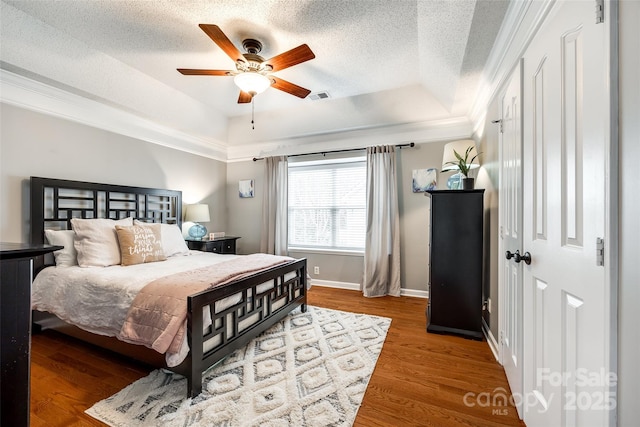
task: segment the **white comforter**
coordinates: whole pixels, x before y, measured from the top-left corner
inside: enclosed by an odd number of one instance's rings
[[[127,266],[93,267],[47,267],[35,277],[32,287],[32,309],[53,313],[61,319],[92,333],[118,337],[130,306],[137,293],[148,283],[161,277],[211,265],[235,258],[238,255],[225,255],[191,250],[188,255],[170,257],[165,261]],[[189,352],[185,342],[179,354],[166,354],[167,366],[178,366]]]

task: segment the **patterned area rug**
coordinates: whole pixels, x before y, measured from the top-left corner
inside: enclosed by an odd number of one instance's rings
[[[203,393],[193,399],[186,399],[186,379],[178,375],[157,370],[90,408],[85,413],[111,426],[254,426],[279,427],[351,426],[354,420],[384,342],[392,319],[313,307],[309,307],[305,314],[298,310],[205,373],[203,380]]]

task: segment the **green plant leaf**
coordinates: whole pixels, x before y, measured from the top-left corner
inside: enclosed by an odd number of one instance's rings
[[[467,177],[470,170],[470,166],[478,156],[478,155],[482,153],[478,153],[469,160],[468,159],[469,155],[474,148],[473,146],[468,146],[464,154],[464,157],[455,150],[453,150],[454,155],[458,161],[451,161],[444,163],[447,165],[452,165],[458,168],[460,172],[463,176]]]

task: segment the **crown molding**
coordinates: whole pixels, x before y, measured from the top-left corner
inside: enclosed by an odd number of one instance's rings
[[[411,142],[422,143],[468,138],[472,135],[472,125],[466,116],[450,119],[358,128],[338,131],[303,135],[254,144],[246,144],[228,147],[228,162],[237,162],[250,160],[256,157],[276,155],[291,155],[343,149],[354,149],[365,148],[373,145],[390,144],[399,144]]]
[[[98,101],[83,97],[0,68],[0,102],[112,132],[170,148],[209,158],[223,162],[227,160],[227,145],[219,141],[190,135]]]
[[[471,122],[465,117],[433,121],[344,129],[337,131],[298,135],[283,139],[233,146],[215,140],[196,137],[159,124],[119,108],[60,89],[0,68],[0,102],[119,134],[178,150],[224,162],[235,162],[249,160],[257,156],[280,154],[303,154],[307,152],[351,148],[364,148],[371,145],[382,144],[395,144],[409,142],[425,143],[460,138],[468,138],[472,132]]]
[[[478,94],[470,111],[469,117],[474,126],[474,134],[484,122],[484,115],[488,106],[502,89],[504,85],[545,19],[556,0],[522,0],[510,2],[506,15],[488,59],[483,71],[484,79],[486,83]]]

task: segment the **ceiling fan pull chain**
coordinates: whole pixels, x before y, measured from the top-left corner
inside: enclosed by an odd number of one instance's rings
[[[254,106],[255,100],[254,102],[255,96],[252,96],[251,105],[252,103],[252,118],[251,122],[252,126],[252,129],[255,129],[254,122]]]

